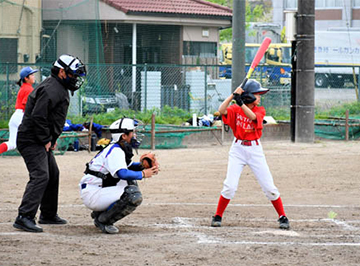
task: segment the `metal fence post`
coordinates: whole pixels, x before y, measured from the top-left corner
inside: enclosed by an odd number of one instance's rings
[[[207,109],[207,68],[206,64],[204,68],[205,72],[205,91],[204,100],[205,98],[204,105],[204,109],[205,107],[204,114],[206,115],[208,114]]]
[[[154,112],[152,113],[151,122],[151,150],[154,150],[155,148],[155,121],[156,113]]]
[[[146,112],[147,108],[147,65],[145,62],[144,69],[144,87],[145,91],[144,96],[144,109]]]
[[[6,119],[8,120],[10,116],[10,107],[9,103],[10,99],[9,100],[10,90],[10,79],[9,77],[10,73],[9,69],[10,67],[8,61],[6,64],[6,90],[5,99],[8,104],[7,103],[6,114]]]
[[[358,89],[357,87],[358,91],[357,96],[358,96],[357,101],[360,101],[360,83],[359,85],[360,81],[360,66],[359,68],[358,79],[356,83],[358,87]]]

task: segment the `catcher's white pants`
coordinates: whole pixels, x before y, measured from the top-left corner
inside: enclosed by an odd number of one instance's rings
[[[268,199],[272,201],[279,198],[280,194],[277,188],[274,184],[273,178],[270,171],[268,166],[266,160],[260,140],[257,140],[258,144],[256,146],[256,141],[252,141],[252,146],[245,146],[241,144],[241,139],[236,142],[235,138],[231,147],[229,153],[228,165],[226,178],[223,184],[223,189],[221,193],[222,196],[227,199],[231,199],[233,198],[238,187],[239,179],[245,165],[249,166],[253,172],[257,180]]]
[[[13,150],[16,148],[16,144],[18,128],[22,121],[24,113],[22,109],[16,109],[9,121],[9,140],[6,142],[5,142],[8,148],[8,151]]]
[[[96,185],[87,184],[85,188],[81,190],[81,183],[80,186],[80,194],[84,204],[86,207],[94,211],[105,211],[111,204],[120,199],[120,198],[124,191],[124,189],[127,185],[127,181],[119,181],[116,186],[112,186],[103,188]]]

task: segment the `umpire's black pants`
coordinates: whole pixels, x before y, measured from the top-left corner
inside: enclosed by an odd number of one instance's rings
[[[18,210],[19,214],[34,219],[40,204],[41,215],[45,217],[50,218],[54,217],[57,213],[58,203],[59,173],[59,170],[54,156],[52,151],[46,152],[45,146],[37,144],[22,143],[18,142],[18,149],[24,160],[28,170],[30,179],[26,187],[21,204]]]

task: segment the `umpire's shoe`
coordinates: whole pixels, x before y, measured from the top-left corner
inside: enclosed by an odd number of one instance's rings
[[[50,217],[45,217],[41,215],[40,214],[39,223],[42,224],[67,224],[67,220],[61,218],[57,215],[53,216],[55,217],[48,218]]]
[[[211,227],[221,227],[221,225],[222,217],[218,215],[212,217]]]
[[[290,228],[290,226],[288,218],[285,216],[281,216],[278,220],[279,224],[279,228],[281,229],[285,229],[286,230]]]
[[[40,226],[36,225],[36,223],[34,219],[27,217],[19,215],[16,219],[13,225],[15,228],[30,232],[43,232],[43,230]]]
[[[94,221],[95,226],[99,228],[103,233],[112,234],[117,234],[119,231],[117,227],[116,227],[112,224],[104,224],[99,221],[98,218],[95,218]]]

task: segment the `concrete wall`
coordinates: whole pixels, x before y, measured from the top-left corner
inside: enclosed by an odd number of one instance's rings
[[[182,145],[189,147],[199,147],[213,145],[221,145],[221,141],[222,137],[221,128],[219,128],[213,131],[206,131],[195,133],[190,134],[185,136],[182,141]],[[275,125],[265,125],[263,131],[263,135],[261,139],[262,142],[271,141],[290,141],[290,124],[280,123]],[[222,145],[230,145],[234,138],[232,131],[229,128],[229,132],[224,132],[224,141]],[[103,130],[102,138],[111,138],[111,135],[108,130]]]
[[[84,29],[84,25],[68,25],[64,24],[66,25],[62,25],[58,28],[57,35],[57,57],[63,54],[70,54],[80,58],[84,63],[88,62],[89,50],[89,42],[87,38],[87,34],[83,33]]]
[[[221,145],[221,128],[215,131],[208,131],[197,133],[185,136],[182,144],[188,147],[196,147],[204,145]],[[285,141],[290,141],[290,124],[279,124],[273,125],[265,125],[263,131],[263,135],[261,139],[262,142],[267,141],[276,141],[280,140]],[[229,145],[233,141],[234,137],[231,128],[229,131],[224,133],[224,141],[223,145]]]
[[[219,32],[218,28],[210,27],[198,27],[184,26],[183,29],[183,39],[184,41],[205,42],[219,42]],[[205,35],[208,34],[208,36]]]
[[[18,39],[18,52],[17,57],[18,63],[24,63],[24,55],[29,55],[28,63],[34,63],[36,59],[36,56],[40,54],[41,22],[41,0],[26,1],[24,7],[22,6],[23,0],[12,0],[11,2],[16,4],[11,4],[5,1],[0,1],[0,38],[13,38]],[[15,80],[18,79],[18,73],[12,74],[10,78]]]

